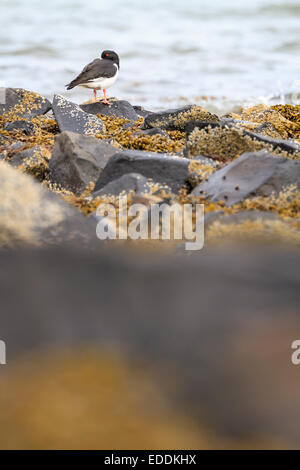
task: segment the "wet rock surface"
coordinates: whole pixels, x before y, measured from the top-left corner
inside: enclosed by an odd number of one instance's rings
[[[184,158],[167,155],[135,151],[123,151],[115,154],[109,161],[96,183],[95,187],[95,191],[100,190],[111,181],[121,177],[122,175],[134,172],[139,173],[145,177],[150,178],[155,182],[165,184],[171,188],[174,192],[178,192],[188,180],[189,172],[189,160]]]
[[[72,191],[76,194],[80,194],[89,183],[96,181],[101,170],[103,170],[112,155],[116,153],[117,149],[106,142],[102,142],[92,137],[87,136],[65,131],[58,135],[55,140],[55,143],[50,161],[50,173],[51,181],[59,185],[64,188]]]
[[[99,114],[102,115],[119,117],[130,120],[135,121],[138,119],[138,115],[132,105],[128,101],[122,100],[111,100],[111,106],[104,104],[100,101],[95,102],[81,105],[80,108],[84,111],[91,114],[95,115]]]
[[[51,109],[51,105],[50,101],[43,97],[38,93],[29,91],[19,88],[5,88],[5,103],[0,102],[0,114],[4,115],[8,113],[12,116],[25,119],[31,119],[37,116],[45,114]]]
[[[193,195],[197,196],[204,195],[214,201],[223,200],[227,206],[237,203],[250,195],[256,195],[269,196],[273,193],[278,193],[286,187],[293,184],[300,188],[300,162],[295,161],[274,156],[264,151],[258,152],[246,153],[228,165],[214,173],[207,182],[202,183],[193,190]]]
[[[98,133],[103,131],[104,125],[102,121],[97,117],[85,112],[76,104],[69,101],[61,95],[55,95],[52,106],[54,115],[59,127],[60,132],[69,131],[81,134],[88,135],[94,135]]]

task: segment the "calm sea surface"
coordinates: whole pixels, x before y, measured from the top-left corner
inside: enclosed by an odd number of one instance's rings
[[[78,89],[68,92],[63,88],[86,64],[107,48],[116,50],[121,58],[120,78],[108,94],[153,108],[165,108],[184,104],[188,102],[197,102],[219,112],[227,111],[241,104],[250,104],[258,102],[300,102],[300,1],[252,0],[188,0],[153,0],[146,2],[139,0],[68,0],[54,0],[43,2],[39,0],[0,0],[0,15],[2,22],[0,30],[0,79],[6,86],[22,87],[40,92],[51,98],[55,92],[62,93],[79,103],[92,97],[90,90]]]

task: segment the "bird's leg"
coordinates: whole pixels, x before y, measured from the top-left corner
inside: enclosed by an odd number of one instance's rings
[[[93,92],[94,90],[94,101],[97,101],[97,92],[94,88]]]
[[[105,104],[110,106],[113,104],[111,103],[107,100],[106,93],[106,89],[104,89],[103,92],[104,96],[104,100],[102,101],[104,105]]]

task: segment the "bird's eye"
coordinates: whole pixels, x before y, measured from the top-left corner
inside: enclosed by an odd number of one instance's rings
[[[110,55],[108,54],[104,54],[108,57]]]

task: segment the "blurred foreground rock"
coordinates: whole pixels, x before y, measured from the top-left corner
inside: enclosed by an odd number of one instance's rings
[[[96,237],[96,227],[92,220],[85,217],[58,196],[48,191],[30,177],[17,171],[4,162],[0,162],[0,246],[37,245],[41,246],[54,245],[67,245],[97,249],[99,242]]]
[[[144,361],[151,367],[151,376],[171,403],[190,420],[242,445],[262,445],[299,447],[300,432],[299,427],[300,414],[299,393],[300,381],[299,368],[291,363],[292,341],[299,339],[300,323],[300,269],[300,253],[279,245],[273,247],[237,248],[201,251],[197,256],[173,259],[168,257],[133,257],[128,253],[106,251],[94,256],[83,252],[62,250],[9,252],[0,252],[1,272],[0,292],[1,302],[0,325],[1,337],[6,341],[8,350],[7,372],[19,357],[30,351],[39,355],[42,349],[73,346],[75,351],[81,345],[95,344],[111,352],[119,351],[125,356]],[[102,420],[93,414],[96,404],[92,404],[83,414],[93,420],[95,432],[102,432]],[[66,397],[58,395],[56,399],[62,411],[67,405]],[[62,425],[63,415],[59,413],[54,416],[57,430]],[[110,410],[114,413],[116,403],[112,401]],[[95,392],[92,381],[90,394]]]

